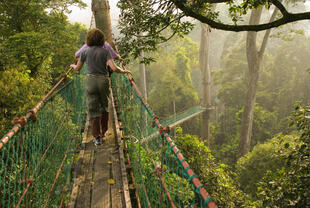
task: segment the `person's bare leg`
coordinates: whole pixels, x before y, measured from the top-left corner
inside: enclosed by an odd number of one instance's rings
[[[91,132],[94,138],[94,140],[93,140],[95,144],[95,145],[99,145],[101,144],[100,137],[100,122],[101,118],[100,117],[96,117],[96,118],[91,119],[91,125],[92,129],[91,127],[92,131]]]
[[[105,111],[102,113],[101,120],[101,131],[103,137],[108,129],[108,125],[109,113]]]

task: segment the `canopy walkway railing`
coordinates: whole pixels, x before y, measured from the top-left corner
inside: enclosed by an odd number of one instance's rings
[[[78,144],[81,140],[81,127],[84,121],[86,112],[86,108],[84,92],[84,81],[85,73],[81,73],[74,76],[72,80],[66,82],[66,77],[72,69],[70,69],[42,100],[24,117],[14,119],[15,124],[11,130],[1,138],[0,143],[0,207],[62,207],[67,198],[70,187],[71,163],[73,159],[73,154]]]
[[[74,76],[72,80],[66,82],[64,76],[53,88],[25,117],[15,119],[13,128],[1,138],[0,145],[0,207],[62,207],[69,200],[71,184],[71,165],[74,158],[74,151],[79,148],[81,140],[81,130],[86,114],[86,106],[84,90],[85,72]],[[123,75],[112,74],[112,85],[113,93],[116,97],[116,102],[124,134],[122,138],[127,139],[125,146],[129,154],[128,161],[132,164],[133,179],[137,192],[138,207],[217,207],[212,199],[170,137],[168,128],[164,128],[149,106],[142,97],[133,80]],[[160,132],[156,136],[150,139],[145,138],[155,133]]]
[[[208,109],[202,106],[196,106],[194,107],[190,108],[175,115],[173,115],[167,118],[161,119],[161,125],[163,126],[167,126],[167,125],[171,128],[175,127],[178,125],[182,124],[182,123],[191,119]],[[146,142],[147,140],[154,139],[154,138],[159,136],[159,131],[154,131],[156,132],[150,132],[148,133],[152,133],[146,137],[145,136],[141,142]]]
[[[134,184],[136,188],[138,207],[158,207],[162,208],[167,207],[216,207],[214,202],[204,187],[200,182],[197,175],[193,171],[169,135],[169,128],[162,126],[150,107],[142,97],[133,80],[123,75],[112,74],[112,84],[113,94],[116,95],[116,105],[118,109],[122,129],[124,134],[123,137],[126,140],[125,145],[129,154],[128,161],[131,165]],[[204,110],[199,108],[193,110],[197,112]],[[156,135],[150,139],[146,139],[151,135]],[[155,133],[159,131],[159,135]]]
[[[161,124],[164,126],[169,125],[171,128],[181,124],[182,123],[198,115],[208,109],[204,108],[206,107],[200,106],[194,106],[196,107],[192,107],[186,110],[171,116],[167,118],[161,120]]]

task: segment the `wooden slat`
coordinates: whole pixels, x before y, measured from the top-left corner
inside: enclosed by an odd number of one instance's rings
[[[92,173],[93,165],[94,151],[92,150],[86,150],[84,157],[85,161],[84,166],[84,175],[85,175],[83,184],[82,184],[80,192],[81,193],[78,200],[77,207],[85,208],[91,206],[91,201],[92,183],[92,177],[93,171]]]
[[[119,161],[119,157],[118,150],[113,153],[112,154],[112,170],[113,180],[115,181],[115,185],[111,185],[111,189],[112,207],[115,208],[122,208],[122,197],[123,193],[122,186],[122,179],[120,166]]]
[[[122,188],[123,194],[123,207],[126,208],[131,208],[131,202],[128,184],[127,174],[125,165],[124,154],[121,141],[121,132],[120,132],[118,119],[115,107],[114,99],[112,89],[111,91],[111,95],[110,97],[112,102],[111,102],[113,111],[110,111],[110,113],[113,117],[113,127],[115,138],[116,143],[118,148],[119,154],[119,160],[121,171]]]
[[[89,133],[88,123],[86,126],[82,143],[82,149],[79,156],[77,174],[75,179],[70,201],[70,208],[118,208],[124,207],[125,208],[131,208],[131,203],[128,185],[127,174],[124,159],[123,149],[121,143],[121,131],[120,131],[117,117],[112,97],[111,105],[109,106],[110,110],[109,132],[113,133],[105,140],[103,145],[96,147],[93,145],[91,136],[87,136]],[[114,179],[114,185],[108,184],[108,179]],[[107,162],[111,161],[112,165]]]
[[[94,182],[92,193],[92,198],[91,207],[94,208],[109,208],[111,207],[110,198],[110,187],[108,183],[108,179],[110,178],[110,165],[108,164],[109,156],[109,155],[111,151],[111,147],[107,147],[108,144],[105,143],[105,144],[97,148],[96,152],[94,168],[94,173],[93,184]]]
[[[83,182],[84,181],[84,177],[82,168],[83,164],[82,164],[85,151],[85,147],[83,144],[79,154],[78,161],[75,168],[76,175],[74,181],[69,204],[69,208],[75,208],[78,197],[79,190],[80,186]],[[82,139],[82,143],[84,143],[85,140],[87,140],[88,131],[89,127],[89,123],[90,122],[86,121],[84,131],[84,135]]]

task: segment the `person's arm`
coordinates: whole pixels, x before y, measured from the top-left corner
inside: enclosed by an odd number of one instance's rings
[[[115,54],[117,55],[116,60],[120,61],[124,61],[123,60],[119,54]]]
[[[79,55],[80,56],[76,65],[76,63],[70,65],[70,67],[74,68],[74,70],[79,71],[83,66],[84,62],[86,62],[87,54],[87,50],[83,50]],[[85,43],[86,47],[89,47],[86,45]]]
[[[115,72],[120,73],[124,73],[122,74],[126,73],[130,74],[132,73],[128,70],[124,70],[117,66],[116,65],[112,59],[110,59],[107,61],[107,65],[110,66],[111,69]]]
[[[77,64],[71,64],[70,67],[71,67],[75,70],[78,71],[83,67],[84,61],[83,63],[80,59]]]
[[[126,65],[125,60],[122,58],[121,57],[118,53],[117,56],[117,58],[116,59],[124,65]]]

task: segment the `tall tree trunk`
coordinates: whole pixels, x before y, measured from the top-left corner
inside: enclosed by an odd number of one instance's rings
[[[174,98],[173,103],[173,111],[174,115],[173,113],[174,117],[174,122],[176,122],[176,103]],[[176,137],[176,127],[174,127],[174,131],[173,134],[174,132],[173,136]]]
[[[246,49],[247,57],[249,73],[248,84],[248,88],[245,99],[244,108],[242,116],[242,120],[240,136],[239,145],[239,154],[243,155],[250,151],[252,131],[254,115],[254,108],[256,100],[256,94],[259,77],[259,73],[260,71],[262,58],[267,44],[270,33],[270,30],[266,30],[262,43],[259,51],[257,48],[256,42],[257,40],[257,32],[247,32]],[[254,25],[259,24],[262,12],[262,8],[258,9],[254,9],[251,14],[250,20],[250,24]],[[279,9],[275,9],[270,19],[270,22],[274,20]]]
[[[94,13],[92,13],[90,25],[90,29],[92,29],[96,27],[95,18]]]
[[[147,96],[146,81],[146,73],[145,64],[140,62],[144,59],[144,51],[142,51],[140,57],[139,56],[140,65],[139,63],[140,79],[140,83],[142,90],[141,89],[142,96],[143,96],[145,100],[147,100]],[[142,115],[141,115],[144,122],[143,125],[144,125],[144,129],[147,129],[147,112],[144,110],[142,110]]]
[[[141,62],[144,58],[144,53],[143,50],[139,58],[140,61],[139,67],[140,73],[140,82],[142,90],[142,94],[145,99],[147,99],[147,95],[146,82],[146,73],[145,64]]]
[[[258,53],[256,44],[257,36],[257,32],[248,32],[247,35],[246,45],[246,49],[248,65],[249,72],[248,83],[248,89],[246,95],[243,113],[242,118],[242,123],[240,135],[239,146],[239,151],[240,155],[243,155],[249,151],[250,149],[251,136],[254,112],[254,107],[256,99],[256,92],[259,75],[260,62],[258,58]],[[251,12],[250,23],[251,25],[258,24],[260,20],[262,12],[262,9],[256,9]]]
[[[115,48],[113,40],[112,31],[111,21],[110,14],[110,8],[109,1],[107,0],[92,0],[92,10],[95,17],[96,27],[104,32],[105,37],[107,42],[114,48]]]
[[[207,109],[206,111],[202,113],[202,127],[201,129],[202,137],[205,143],[209,146],[210,144],[210,110],[209,110],[211,106],[211,74],[209,64],[209,54],[210,36],[210,32],[211,30],[209,26],[205,24],[201,23],[201,39],[199,52],[199,56],[200,68],[202,76],[203,100],[203,104]]]

